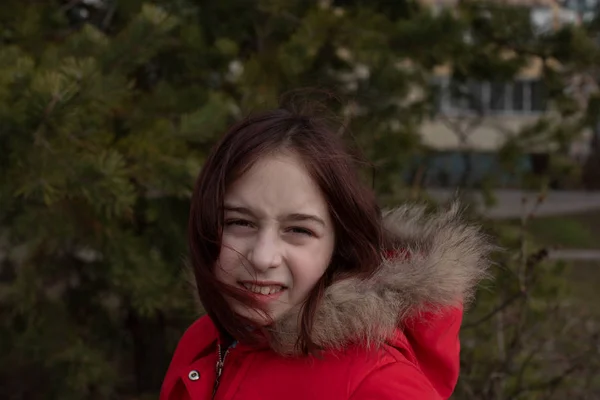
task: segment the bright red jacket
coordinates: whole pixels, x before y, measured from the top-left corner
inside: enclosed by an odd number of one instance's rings
[[[459,347],[458,334],[461,318],[461,309],[454,309],[443,316],[432,317],[415,325],[408,336],[399,331],[393,341],[374,354],[355,346],[344,351],[332,351],[325,353],[323,358],[290,358],[279,355],[269,350],[256,350],[239,345],[230,350],[226,359],[215,399],[241,399],[245,400],[286,399],[292,400],[321,399],[351,399],[355,400],[378,399],[408,399],[431,400],[446,399],[450,396],[458,379],[459,367]],[[211,398],[216,375],[218,333],[209,317],[203,317],[189,328],[179,343],[163,384],[160,400],[200,400]]]
[[[399,256],[397,251],[382,264],[376,274],[368,280],[347,279],[333,284],[326,291],[326,300],[317,310],[313,330],[315,343],[325,350],[318,357],[293,354],[295,338],[278,337],[278,330],[289,333],[298,317],[293,315],[278,321],[271,346],[259,349],[239,344],[229,350],[225,359],[215,400],[264,400],[377,399],[436,400],[449,398],[456,384],[459,374],[459,332],[462,316],[462,302],[469,297],[474,286],[483,275],[488,264],[486,260],[490,247],[477,229],[461,225],[456,209],[432,219],[425,219],[413,209],[403,208],[385,216],[386,227],[397,242],[418,250],[411,257]],[[214,323],[206,316],[196,321],[185,333],[176,350],[163,383],[160,400],[204,400],[212,398],[217,366],[219,335]],[[377,346],[367,346],[357,338],[366,338]]]

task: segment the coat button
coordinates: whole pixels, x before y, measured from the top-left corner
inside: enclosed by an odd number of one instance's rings
[[[199,379],[200,377],[199,371],[193,370],[189,372],[188,377],[191,381],[195,381]]]

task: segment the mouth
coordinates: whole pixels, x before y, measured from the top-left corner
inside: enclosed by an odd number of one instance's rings
[[[241,286],[254,295],[266,298],[271,297],[269,298],[279,297],[287,287],[283,285],[275,283],[271,283],[265,284],[266,283],[244,282],[239,282],[240,286]]]

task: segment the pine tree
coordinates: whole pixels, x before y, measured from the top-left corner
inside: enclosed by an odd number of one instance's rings
[[[366,78],[364,62],[379,74],[362,103],[371,102],[389,115],[394,107],[386,103],[392,93],[401,98],[407,85],[390,86],[384,77],[395,74],[384,49],[389,38],[375,27],[381,23],[390,24],[384,16],[365,8],[348,9],[282,1],[264,1],[258,5],[185,1],[148,4],[133,0],[120,2],[104,1],[31,3],[18,1],[3,3],[0,93],[0,147],[5,155],[1,160],[0,221],[2,228],[2,298],[0,396],[4,398],[99,398],[157,393],[176,339],[197,315],[184,269],[186,220],[191,186],[208,148],[228,124],[250,111],[274,106],[279,95],[292,87],[345,85],[341,92],[354,93]],[[364,31],[356,32],[357,20],[363,21]],[[386,130],[375,126],[371,132]]]
[[[181,264],[185,248],[184,228],[191,185],[204,156],[203,142],[224,128],[230,114],[226,101],[200,82],[182,81],[177,60],[168,61],[168,52],[185,49],[186,74],[200,74],[206,67],[193,56],[204,48],[192,26],[182,26],[179,18],[154,5],[124,7],[111,16],[108,9],[85,8],[82,4],[44,4],[14,1],[3,7],[1,62],[0,147],[3,151],[0,217],[2,229],[2,297],[0,398],[110,398],[123,389],[125,394],[157,390],[168,358],[167,337],[180,335],[179,320],[189,321],[191,306]]]

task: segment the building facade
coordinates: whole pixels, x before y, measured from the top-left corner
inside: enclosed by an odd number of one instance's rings
[[[541,116],[552,115],[542,77],[542,64],[540,60],[532,59],[528,66],[511,82],[468,82],[459,86],[450,82],[451,70],[448,66],[440,66],[431,80],[436,89],[438,102],[435,115],[423,125],[422,136],[424,143],[434,151],[427,160],[417,160],[426,170],[422,175],[425,186],[453,187],[466,184],[473,186],[484,184],[490,176],[495,175],[494,184],[505,187],[519,186],[522,173],[543,173],[548,163],[548,154],[557,149],[546,143],[532,143],[528,154],[516,161],[512,172],[507,172],[500,167],[497,152],[512,136],[539,120]],[[555,29],[564,24],[577,23],[588,18],[595,10],[597,0],[501,0],[504,4],[508,3],[530,7],[532,23],[541,31]],[[586,132],[580,140],[572,145],[571,157],[584,161],[590,150],[592,132]],[[586,89],[596,90],[596,83],[579,76],[581,81],[573,82],[574,90],[582,91],[584,98]],[[454,6],[458,0],[420,0],[435,9]]]

